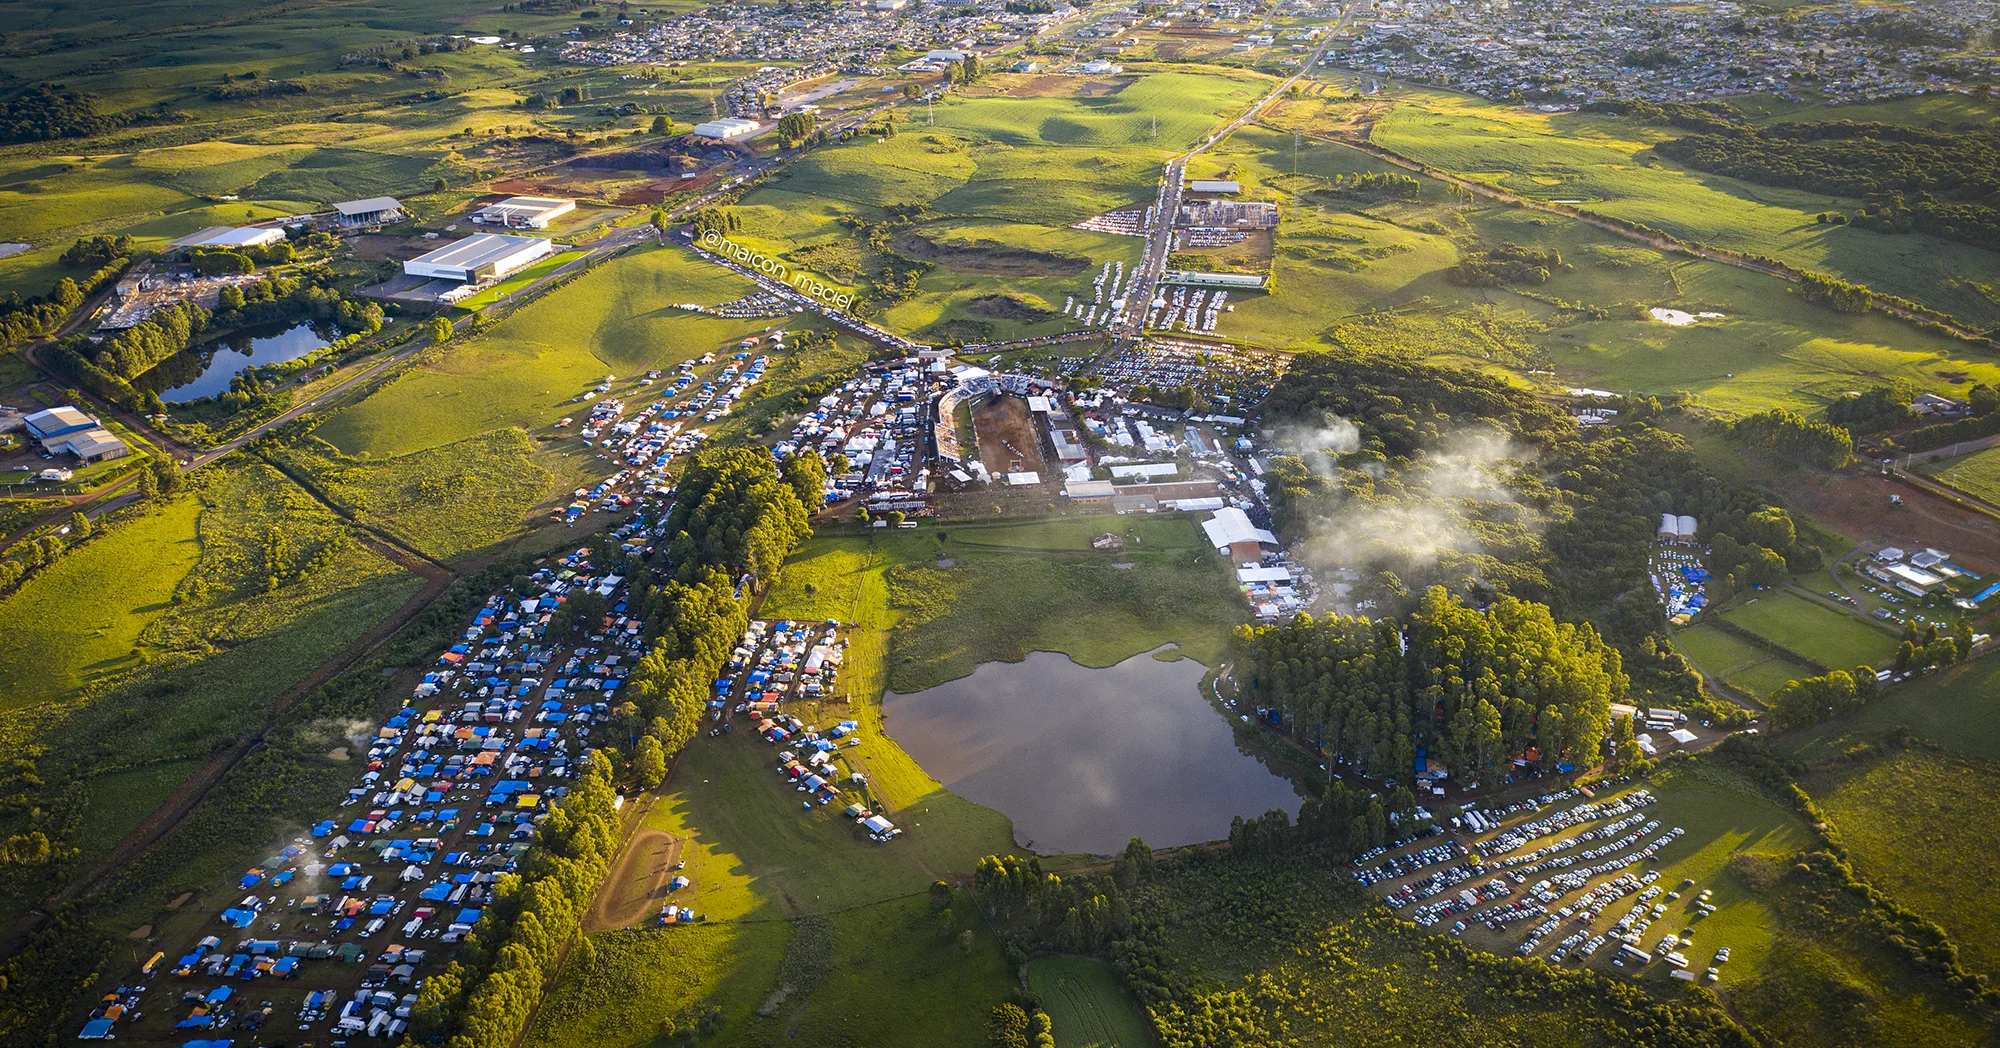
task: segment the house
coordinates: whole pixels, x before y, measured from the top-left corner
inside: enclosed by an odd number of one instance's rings
[[[481,208],[472,214],[471,219],[475,224],[545,229],[554,219],[575,210],[575,201],[570,199],[530,197],[510,197]]]
[[[350,229],[376,227],[400,221],[407,216],[400,202],[390,197],[376,197],[333,204],[336,214],[334,223],[337,228]]]
[[[467,237],[403,263],[407,275],[471,283],[503,277],[553,253],[553,243],[546,238],[484,233]]]

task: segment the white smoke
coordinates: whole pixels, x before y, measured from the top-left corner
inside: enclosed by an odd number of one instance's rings
[[[1383,569],[1403,571],[1433,567],[1445,554],[1477,554],[1482,547],[1468,520],[1467,502],[1514,504],[1515,500],[1506,482],[1522,467],[1522,452],[1504,433],[1489,427],[1470,427],[1453,432],[1397,474],[1401,489],[1385,483],[1380,497],[1345,497],[1313,521],[1293,552],[1305,563],[1316,568],[1344,567],[1366,572]],[[1325,426],[1282,428],[1276,436],[1281,445],[1323,476],[1334,477],[1337,455],[1360,449],[1358,428],[1344,419],[1330,418]],[[1360,468],[1381,482],[1386,472],[1379,463],[1365,462]]]

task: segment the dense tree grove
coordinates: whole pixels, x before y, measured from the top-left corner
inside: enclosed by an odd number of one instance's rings
[[[1651,399],[1619,400],[1620,425],[1579,428],[1559,409],[1490,376],[1403,359],[1337,351],[1299,356],[1267,402],[1267,414],[1299,454],[1272,458],[1265,477],[1275,528],[1309,560],[1329,559],[1364,572],[1356,593],[1375,599],[1390,618],[1433,584],[1482,602],[1502,594],[1547,605],[1557,621],[1589,620],[1622,653],[1632,689],[1648,704],[1702,709],[1711,717],[1741,715],[1704,697],[1698,675],[1671,646],[1647,562],[1661,513],[1695,515],[1705,539],[1717,545],[1717,587],[1729,588],[1731,572],[1817,566],[1818,551],[1792,534],[1752,524],[1752,516],[1772,510],[1756,495],[1710,474],[1683,437],[1645,423],[1661,409]]]
[[[1490,287],[1512,284],[1545,285],[1553,273],[1572,269],[1556,250],[1528,247],[1508,243],[1492,248],[1469,253],[1456,265],[1446,272],[1451,283],[1473,287]]]
[[[806,511],[793,488],[780,478],[770,454],[761,448],[717,448],[697,452],[683,472],[667,526],[672,538],[667,553],[679,577],[688,582],[717,567],[762,578],[771,577],[798,542],[810,534]]]
[[[1592,626],[1556,622],[1545,606],[1503,597],[1485,611],[1467,607],[1438,587],[1425,593],[1405,632],[1393,623],[1331,616],[1318,621],[1302,614],[1286,624],[1242,628],[1239,636],[1248,653],[1237,672],[1258,707],[1275,707],[1296,736],[1316,746],[1328,758],[1376,778],[1399,779],[1410,773],[1420,750],[1444,764],[1463,783],[1491,782],[1506,761],[1521,756],[1553,767],[1559,762],[1593,767],[1609,725],[1608,703],[1625,699],[1629,683],[1617,652],[1605,644]]]
[[[93,363],[107,372],[129,380],[188,347],[196,336],[208,327],[211,312],[192,302],[176,302],[154,311],[148,318],[108,339],[96,354]]]
[[[1859,314],[1868,312],[1873,308],[1875,295],[1866,287],[1825,274],[1809,271],[1800,274],[1799,293],[1808,300],[1842,313]]]
[[[1826,408],[1827,421],[1853,432],[1864,432],[1890,428],[1909,421],[1913,416],[1910,406],[1917,392],[1908,382],[1898,381],[1890,384],[1873,387],[1854,396],[1834,398]]]
[[[59,83],[43,82],[32,85],[11,99],[0,103],[0,143],[34,142],[95,135],[124,126],[127,121],[122,116],[103,114],[97,97]]]
[[[1666,141],[1655,147],[1660,154],[1694,168],[1764,184],[1865,200],[1853,223],[1887,232],[1923,232],[1988,248],[2000,243],[2000,137],[1990,131],[1964,132],[1845,120],[1762,125],[1736,124],[1725,133],[1702,134]]]
[[[1790,458],[1825,469],[1838,469],[1854,461],[1852,435],[1842,426],[1811,420],[1783,408],[1773,408],[1766,412],[1745,416],[1732,423],[1730,431],[1733,436],[1751,444],[1772,449]]]

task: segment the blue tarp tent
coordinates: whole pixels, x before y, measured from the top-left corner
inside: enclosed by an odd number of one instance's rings
[[[449,884],[441,883],[432,886],[421,892],[419,897],[427,901],[438,902],[444,901],[449,897],[451,890]]]
[[[205,1003],[216,1004],[227,1001],[234,993],[232,988],[225,986],[220,986],[210,991],[204,998]]]
[[[483,914],[483,910],[479,908],[465,908],[458,913],[455,919],[456,923],[471,924],[476,924]]]
[[[83,1028],[79,1035],[79,1039],[97,1040],[109,1038],[111,1030],[114,1024],[114,1020],[101,1018],[89,1021]]]

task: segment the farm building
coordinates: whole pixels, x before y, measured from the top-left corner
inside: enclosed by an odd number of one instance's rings
[[[1240,183],[1232,180],[1218,180],[1192,179],[1187,182],[1187,188],[1190,192],[1212,194],[1235,194],[1241,191]]]
[[[287,238],[283,229],[274,227],[240,227],[212,226],[170,242],[168,247],[177,249],[262,247],[282,241]]]
[[[1277,547],[1279,543],[1275,535],[1267,529],[1257,528],[1242,509],[1227,506],[1201,525],[1217,551],[1228,555],[1232,564],[1259,564],[1264,546]]]
[[[334,224],[337,228],[350,229],[380,226],[400,221],[406,216],[400,201],[390,197],[375,197],[359,200],[334,203],[335,213]]]
[[[408,275],[470,283],[504,276],[553,253],[552,242],[544,238],[487,233],[470,236],[404,263],[404,270]]]
[[[696,125],[690,132],[693,136],[721,141],[731,141],[753,135],[762,127],[757,121],[731,117],[713,120]]]
[[[471,220],[477,224],[519,228],[544,229],[553,220],[575,210],[575,201],[570,199],[530,197],[510,197],[481,208],[473,213]]]

